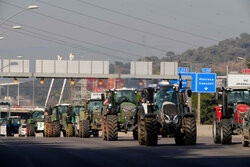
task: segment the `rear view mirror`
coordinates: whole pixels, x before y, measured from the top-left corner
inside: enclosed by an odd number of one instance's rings
[[[189,98],[190,97],[192,96],[192,91],[191,90],[187,90],[187,94]]]
[[[220,99],[222,96],[222,92],[216,92],[216,100]]]

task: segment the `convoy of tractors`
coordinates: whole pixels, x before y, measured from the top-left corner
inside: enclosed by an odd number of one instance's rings
[[[26,129],[26,134],[23,134],[23,129],[19,129],[20,133],[19,136],[35,136],[36,133],[42,133],[44,137],[73,137],[88,138],[92,135],[94,137],[99,137],[99,132],[102,131],[102,140],[113,141],[118,139],[118,132],[126,133],[131,131],[134,140],[138,140],[139,145],[153,146],[157,145],[159,136],[164,137],[174,137],[176,145],[196,145],[197,132],[195,115],[191,110],[188,104],[188,99],[192,94],[191,90],[182,87],[182,81],[180,80],[179,85],[175,84],[171,84],[167,81],[149,85],[147,88],[140,90],[129,88],[111,89],[105,93],[92,93],[91,98],[85,100],[79,104],[60,104],[48,107],[44,110],[35,110],[30,113],[30,118],[26,120],[26,125],[19,126]],[[241,135],[243,147],[249,146],[250,136],[250,89],[245,87],[228,87],[216,92],[216,96],[220,102],[214,109],[212,130],[213,140],[215,144],[232,144],[232,135]],[[4,122],[7,126],[7,135],[13,135],[17,130],[13,122],[19,118],[10,118]]]

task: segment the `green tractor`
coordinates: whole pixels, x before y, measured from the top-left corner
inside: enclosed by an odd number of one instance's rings
[[[27,120],[26,125],[26,133],[27,137],[34,136],[35,136],[35,133],[39,133],[40,132],[44,133],[44,111],[42,110],[35,110],[31,112],[31,116],[30,119]]]
[[[99,131],[103,130],[102,129],[102,117],[101,113],[103,106],[103,102],[104,96],[101,97],[103,98],[95,99],[90,99],[87,103],[87,109],[84,111],[80,112],[79,131],[79,136],[85,138],[91,137],[89,136],[92,135],[97,138],[99,135]]]
[[[134,140],[138,140],[137,123],[137,111],[138,107],[139,95],[135,89],[130,89],[124,88],[122,89],[117,89],[109,90],[107,93],[107,99],[105,100],[103,109],[102,114],[102,134],[103,140],[113,141],[118,139],[118,132],[123,132],[127,133],[128,131],[132,131]]]
[[[190,98],[192,93],[191,90],[186,91],[182,90],[181,81],[180,82],[180,86],[176,85],[172,85],[167,82],[162,82],[158,84],[160,85],[155,84],[143,90],[141,104],[138,110],[138,141],[140,145],[144,145],[151,146],[157,145],[158,141],[158,135],[161,135],[163,137],[174,137],[176,145],[192,145],[196,144],[196,123],[194,115],[190,110],[187,104],[187,94]]]
[[[75,116],[75,117],[73,125],[74,129],[74,133],[76,137],[80,137],[79,131],[80,119],[80,113],[84,111],[85,111],[86,107],[86,104],[79,104],[77,105],[72,105],[71,108],[72,106],[72,111]]]
[[[66,137],[73,137],[74,135],[74,129],[73,125],[75,120],[75,114],[73,113],[72,106],[68,104],[61,104],[52,107],[47,110],[45,118],[45,133],[45,137],[60,137],[61,131],[63,132],[63,136]]]

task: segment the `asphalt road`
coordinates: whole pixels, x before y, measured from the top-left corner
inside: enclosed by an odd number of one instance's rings
[[[250,147],[246,148],[241,147],[240,138],[233,138],[233,144],[229,145],[217,145],[213,144],[211,137],[198,137],[197,145],[191,146],[176,146],[173,139],[161,138],[160,137],[158,146],[153,147],[139,146],[137,141],[133,141],[131,137],[120,137],[118,141],[104,141],[100,138],[90,138],[86,139],[80,138],[43,138],[39,137],[35,138],[0,137],[0,167],[19,166],[44,166],[48,167],[50,166],[59,167],[66,166],[70,167],[81,166],[107,166],[126,167],[141,166],[145,167],[150,166],[156,167],[159,166],[178,167],[189,166],[193,167],[198,166],[229,167],[231,166],[250,167]]]

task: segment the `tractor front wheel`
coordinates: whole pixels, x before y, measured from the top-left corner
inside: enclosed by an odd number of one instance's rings
[[[145,138],[146,131],[145,122],[144,120],[143,120],[138,116],[138,141],[140,145],[145,145],[146,136]]]
[[[54,129],[54,137],[60,137],[60,126],[59,122],[55,122],[53,123]]]
[[[74,124],[70,123],[67,125],[66,132],[66,137],[73,137],[73,125]]]
[[[221,129],[218,118],[216,113],[214,113],[213,122],[212,128],[213,136],[214,143],[218,144],[216,143],[221,143],[221,132],[220,134]]]
[[[118,122],[117,115],[108,115],[107,118],[107,124],[106,128],[107,132],[107,140],[110,141],[114,141],[118,139]]]
[[[221,143],[224,144],[231,144],[232,142],[232,124],[231,119],[222,119],[221,122]]]
[[[106,125],[106,120],[104,116],[103,115],[102,122],[102,138],[103,140],[107,140],[107,136]]]
[[[83,125],[82,134],[83,138],[89,138],[90,136],[90,125],[89,120],[83,120]]]
[[[148,146],[156,146],[158,142],[158,137],[157,120],[154,118],[146,118],[146,144]]]
[[[35,128],[34,124],[30,124],[29,126],[30,130],[30,132],[29,136],[35,136]]]
[[[193,117],[186,117],[188,118],[184,118],[184,144],[187,145],[194,145],[196,144],[197,132],[195,118]]]

